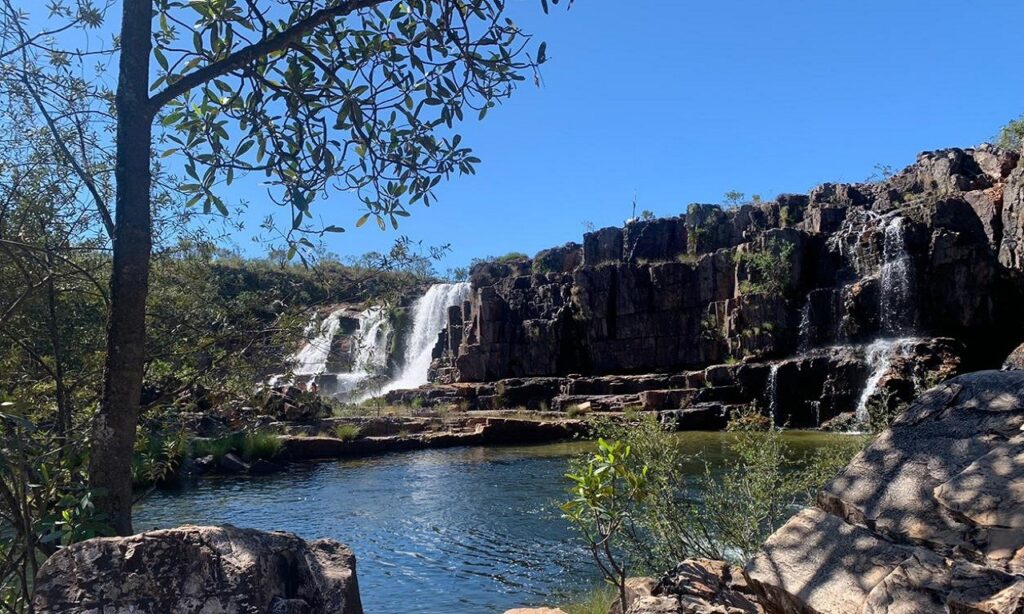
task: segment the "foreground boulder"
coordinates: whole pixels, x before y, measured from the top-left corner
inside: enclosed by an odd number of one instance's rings
[[[1006,370],[1024,370],[1024,344],[1022,344],[1014,350],[1010,354],[1005,361],[1003,367]]]
[[[992,614],[1024,613],[1024,371],[984,371],[957,377],[927,392],[895,420],[892,426],[856,457],[818,496],[816,507],[802,510],[770,537],[744,571],[749,584],[769,612],[819,613],[974,612]]]
[[[37,613],[99,614],[363,614],[357,585],[354,554],[346,547],[329,539],[307,542],[291,534],[225,527],[187,526],[124,537],[90,539],[60,551],[46,562],[38,574],[33,605]]]

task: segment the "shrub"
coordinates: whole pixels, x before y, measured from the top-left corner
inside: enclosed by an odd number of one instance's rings
[[[357,425],[349,424],[338,424],[333,430],[333,436],[338,439],[345,441],[349,441],[357,439],[360,433],[360,429]]]
[[[742,293],[751,294],[763,294],[769,296],[780,297],[784,295],[788,289],[792,271],[791,257],[794,249],[792,244],[779,242],[773,238],[763,249],[752,251],[736,251],[734,261],[739,265],[744,265],[750,278],[742,282],[740,289]]]
[[[629,511],[634,530],[622,532],[619,546],[624,558],[648,573],[660,573],[686,558],[699,557],[731,560],[740,563],[752,554],[768,536],[790,516],[795,504],[804,500],[843,467],[867,440],[860,438],[843,438],[810,454],[800,454],[785,442],[779,430],[735,430],[729,441],[730,458],[723,467],[713,467],[700,458],[686,455],[682,450],[677,436],[665,430],[653,416],[643,416],[629,424],[599,421],[594,428],[601,435],[622,444],[630,453],[621,459],[631,473],[645,475],[644,494]],[[703,474],[694,478],[693,466],[704,466]]]
[[[251,433],[247,433],[242,440],[240,451],[244,459],[248,461],[255,460],[268,460],[275,457],[281,450],[283,445],[279,436],[273,433],[261,432],[255,432]]]
[[[212,456],[214,460],[218,460],[229,453],[235,452],[240,448],[242,438],[240,434],[235,434],[227,436],[213,439],[196,439],[191,442],[191,456],[195,458],[199,458],[207,456]]]
[[[630,460],[631,448],[623,442],[598,439],[596,451],[586,460],[577,462],[566,476],[572,483],[570,499],[561,506],[563,514],[578,530],[605,580],[617,589],[620,603],[627,604],[625,583],[632,558],[630,550],[623,547],[628,541],[636,541],[630,534],[635,525],[636,514],[647,493],[647,466],[636,467]]]
[[[996,143],[1001,148],[1013,150],[1020,150],[1024,144],[1024,115],[1019,118],[1011,121],[1000,130]]]

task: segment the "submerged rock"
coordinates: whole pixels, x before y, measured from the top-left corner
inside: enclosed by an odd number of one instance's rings
[[[983,371],[954,378],[923,395],[819,493],[816,507],[803,509],[768,539],[743,572],[768,611],[800,613],[817,612],[833,614],[949,611],[953,612],[1018,613],[1024,611],[1024,428],[1024,371]]]
[[[187,526],[124,537],[90,539],[57,552],[42,567],[37,577],[33,605],[37,614],[261,614],[266,613],[359,614],[363,612],[358,591],[354,554],[346,547],[329,539],[307,542],[291,534],[225,527]]]

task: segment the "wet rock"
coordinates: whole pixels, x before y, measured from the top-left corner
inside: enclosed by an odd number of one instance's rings
[[[185,526],[175,529],[156,531],[127,537],[90,539],[60,550],[43,565],[37,577],[33,606],[40,614],[81,614],[94,613],[173,612],[177,614],[247,614],[251,613],[362,614],[355,569],[355,558],[349,548],[329,540],[307,542],[287,533],[271,533],[228,526],[216,527]]]
[[[236,455],[233,453],[228,453],[217,460],[217,467],[220,472],[229,474],[245,472],[249,470],[249,465],[243,461]]]
[[[693,371],[729,360],[767,362],[813,350],[912,335],[921,338],[950,337],[963,344],[959,355],[978,365],[996,365],[1006,335],[1024,336],[1018,302],[1024,288],[1024,172],[1016,154],[983,147],[925,152],[908,169],[872,184],[823,184],[806,196],[781,196],[776,202],[745,205],[725,210],[715,205],[692,204],[682,216],[641,221],[585,234],[582,248],[571,245],[542,252],[531,261],[474,267],[474,298],[450,316],[450,330],[438,355],[438,374],[447,382],[479,382],[580,373],[586,376]],[[766,268],[751,263],[771,254],[779,261]],[[627,391],[568,391],[564,394],[621,394]],[[796,413],[829,419],[806,405]],[[758,290],[769,277],[779,276],[768,291]],[[892,326],[892,312],[908,320]],[[837,399],[823,402],[822,408],[846,403]],[[833,387],[839,397],[848,393],[840,383]],[[889,228],[900,228],[899,237],[890,236]]]
[[[251,475],[267,475],[280,472],[286,470],[283,465],[262,459],[259,459],[250,465],[248,470]]]

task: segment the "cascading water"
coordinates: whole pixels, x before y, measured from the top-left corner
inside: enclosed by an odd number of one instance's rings
[[[346,307],[333,311],[320,322],[315,314],[305,331],[307,335],[317,332],[306,344],[290,357],[289,362],[294,365],[290,374],[277,375],[271,378],[269,384],[275,386],[286,383],[309,383],[316,381],[325,394],[345,395],[356,390],[373,374],[387,364],[387,348],[391,332],[390,323],[381,307],[371,307],[353,316],[359,321],[358,331],[353,337],[352,363],[349,372],[333,374],[333,381],[329,378],[328,367],[335,338],[340,330],[343,316],[353,317]]]
[[[907,351],[908,344],[913,339],[881,339],[873,342],[865,348],[865,361],[870,371],[859,399],[855,414],[856,419],[862,423],[866,423],[870,418],[867,406],[871,398],[875,394],[882,379],[890,369],[893,357]]]
[[[438,336],[448,323],[448,310],[450,306],[460,305],[469,298],[471,289],[469,283],[454,283],[436,284],[430,287],[424,296],[416,301],[413,311],[413,327],[408,339],[403,366],[397,377],[382,388],[381,393],[393,390],[415,388],[427,383],[433,348],[437,342]]]
[[[390,322],[382,307],[372,307],[359,314],[359,329],[353,341],[355,345],[350,372],[336,374],[336,387],[332,394],[345,395],[355,391],[372,376],[380,372],[387,364],[388,343],[391,331]]]
[[[339,309],[328,315],[318,326],[315,317],[306,328],[307,335],[315,330],[319,332],[291,357],[291,362],[295,365],[291,373],[296,376],[317,376],[326,372],[326,367],[334,337],[340,326],[340,319],[345,310]]]
[[[900,335],[912,330],[915,324],[915,309],[913,293],[912,262],[906,247],[905,217],[895,217],[885,225],[883,247],[883,261],[880,272],[880,307],[881,325],[883,333],[889,335]]]
[[[779,363],[773,363],[770,368],[769,374],[766,387],[766,394],[768,401],[769,414],[771,419],[771,424],[774,428],[776,424],[777,410],[777,398],[778,394],[777,387],[777,376],[779,367]]]
[[[799,325],[799,351],[802,353],[810,349],[813,342],[813,333],[811,315],[811,303],[809,295],[801,310],[801,317]]]

